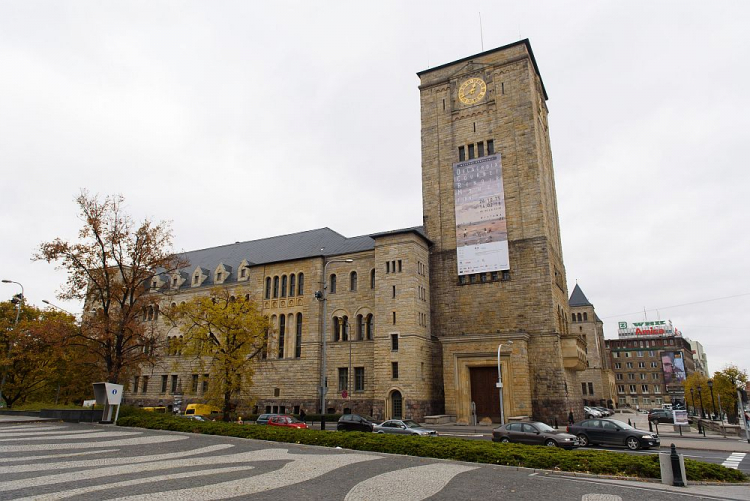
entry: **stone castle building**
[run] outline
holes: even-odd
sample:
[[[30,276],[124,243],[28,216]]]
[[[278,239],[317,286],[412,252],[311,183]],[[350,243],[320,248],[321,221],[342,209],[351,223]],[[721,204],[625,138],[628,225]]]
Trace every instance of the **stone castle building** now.
[[[155,278],[153,296],[155,304],[170,295],[184,301],[218,286],[258,301],[273,326],[265,359],[258,359],[253,383],[243,395],[257,412],[320,412],[353,412],[384,418],[403,416],[421,420],[425,415],[446,414],[461,422],[471,421],[473,408],[479,418],[499,419],[498,366],[502,377],[505,416],[527,416],[550,422],[566,420],[569,409],[582,418],[580,372],[586,370],[587,332],[571,329],[547,117],[547,95],[528,39],[418,73],[421,111],[423,224],[417,227],[347,238],[327,228],[191,252],[184,257],[191,263],[179,275]],[[125,397],[139,405],[171,405],[176,400],[199,401],[212,376],[197,373],[177,356],[167,356],[162,363],[135,377]],[[152,314],[147,317],[166,337],[180,335]],[[319,408],[322,366],[328,386],[323,410]],[[314,296],[318,290],[326,297],[325,304]]]
[[[570,297],[569,301],[571,316],[571,329],[586,336],[587,346],[587,368],[577,374],[583,400],[583,405],[598,406],[613,408],[617,406],[616,381],[614,372],[612,371],[611,356],[606,347],[603,328],[603,323],[596,313],[593,305],[588,299],[577,283]]]

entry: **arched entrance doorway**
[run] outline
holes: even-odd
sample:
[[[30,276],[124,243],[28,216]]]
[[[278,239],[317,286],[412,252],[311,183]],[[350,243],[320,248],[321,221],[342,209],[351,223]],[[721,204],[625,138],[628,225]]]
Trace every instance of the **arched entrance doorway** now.
[[[402,394],[398,390],[394,390],[390,396],[390,419],[403,419],[403,401]]]

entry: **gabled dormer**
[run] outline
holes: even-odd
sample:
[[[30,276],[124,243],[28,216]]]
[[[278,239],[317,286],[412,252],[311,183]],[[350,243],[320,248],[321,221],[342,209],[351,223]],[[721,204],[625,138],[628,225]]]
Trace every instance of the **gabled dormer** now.
[[[238,268],[237,277],[237,282],[248,281],[250,274],[250,269],[253,264],[245,259],[243,259]]]
[[[164,279],[165,278],[160,275],[154,275],[151,279],[150,285],[149,286],[151,290],[157,290],[163,287],[166,283]]]
[[[232,267],[220,263],[214,271],[214,280],[213,280],[215,284],[223,284],[228,280],[231,275],[232,271]]]
[[[184,283],[188,281],[189,275],[185,272],[181,271],[179,272],[175,272],[170,275],[170,289],[176,290],[180,288]]]
[[[198,267],[191,273],[191,287],[197,287],[201,286],[208,277],[210,272],[204,268]]]

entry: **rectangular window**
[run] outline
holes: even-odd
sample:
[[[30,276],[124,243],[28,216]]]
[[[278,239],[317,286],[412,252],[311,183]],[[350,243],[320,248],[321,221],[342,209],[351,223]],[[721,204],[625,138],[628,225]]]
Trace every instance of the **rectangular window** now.
[[[399,377],[399,369],[398,362],[392,362],[392,378],[394,379],[398,379]]]
[[[398,261],[398,272],[401,273],[402,271],[402,260],[398,260],[397,263]]]
[[[141,392],[143,393],[147,393],[148,388],[148,384],[149,376],[143,376],[142,388]]]
[[[637,353],[637,357],[641,357],[641,359],[644,355],[643,351],[638,351]]]
[[[174,394],[177,392],[178,376],[176,375],[172,375],[171,378],[171,393]]]
[[[390,272],[390,263],[388,260],[386,263],[386,273],[389,274]]]
[[[397,324],[396,323],[396,312],[394,312],[396,311],[392,312],[392,315],[393,325]]]
[[[628,362],[627,361],[626,366],[628,369],[632,369],[633,368],[633,364],[632,362]]]
[[[494,153],[494,140],[487,140],[487,149],[488,155],[493,155]]]
[[[355,391],[364,391],[365,387],[365,367],[355,367]]]
[[[475,149],[474,144],[470,144],[468,147],[468,156],[470,160],[475,158]]]
[[[162,375],[161,378],[162,378],[161,385],[161,393],[165,393],[167,392],[168,376],[166,375]]]
[[[583,382],[581,383],[582,393],[583,395],[587,395],[587,387],[585,382]]]
[[[398,351],[399,347],[399,345],[398,334],[391,334],[391,347],[392,351]]]
[[[649,393],[649,385],[645,384],[643,384],[642,386],[641,384],[641,389],[642,393]]]
[[[616,374],[616,379],[619,380],[623,380],[623,374]]]
[[[654,368],[658,368],[658,362],[651,362],[651,367]]]
[[[619,385],[617,386],[618,390],[618,393],[625,393],[625,386],[623,385]]]
[[[615,369],[621,369],[621,363],[617,362],[616,364],[615,362]]]
[[[630,386],[629,384],[630,393],[636,393],[636,385],[631,384]]]
[[[395,298],[396,296],[396,286],[394,286],[396,285],[392,286],[392,298]]]
[[[639,368],[645,368],[646,366],[645,362],[639,362],[638,365]]]
[[[193,374],[192,377],[192,382],[191,389],[192,393],[197,393],[198,387],[199,377],[197,374]]]
[[[204,395],[208,392],[209,388],[209,374],[205,374],[203,375],[202,388],[202,392]]]
[[[655,405],[661,406],[663,403],[663,402],[662,398],[658,397],[654,399],[655,403]]]
[[[588,384],[589,391],[589,395],[594,395],[594,391],[593,384],[594,383],[590,382]]]
[[[635,378],[635,374],[631,373],[628,374],[628,379],[630,380],[634,380]]]
[[[460,146],[458,149],[459,155],[459,161],[461,162],[466,160],[465,151],[465,150],[464,146]]]
[[[653,373],[652,375],[652,379],[655,380],[659,380],[660,378],[658,373]]]
[[[501,280],[504,281],[509,281],[511,278],[510,271],[508,270],[502,270],[501,273]]]
[[[655,356],[655,352],[652,350],[651,350],[647,353],[649,353],[649,357],[653,357]]]
[[[643,380],[647,379],[647,374],[645,373],[641,373],[640,375],[640,379]]]
[[[631,356],[630,352],[624,352],[625,356],[625,358],[630,358]]]
[[[134,394],[138,392],[139,376],[135,376],[133,382],[132,394],[133,392]]]
[[[483,142],[479,142],[477,145],[478,149],[478,157],[483,157],[484,155],[484,144]]]
[[[655,394],[660,394],[661,392],[660,385],[653,385],[653,389]]]
[[[344,367],[338,369],[338,388],[339,392],[347,390],[348,386],[348,368]]]

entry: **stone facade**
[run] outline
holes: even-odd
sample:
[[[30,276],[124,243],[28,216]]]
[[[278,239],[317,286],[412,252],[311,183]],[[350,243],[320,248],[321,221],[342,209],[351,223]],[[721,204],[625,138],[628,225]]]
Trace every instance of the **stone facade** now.
[[[154,285],[154,301],[186,300],[217,285],[258,300],[274,327],[269,340],[267,358],[258,360],[253,384],[243,394],[244,403],[256,412],[351,411],[384,419],[401,415],[419,420],[430,414],[449,414],[464,423],[475,417],[496,419],[499,413],[498,364],[502,373],[504,416],[527,416],[550,422],[565,422],[570,409],[582,418],[579,372],[586,370],[586,334],[571,329],[547,118],[546,93],[530,45],[526,40],[419,73],[422,135],[423,226],[348,239],[326,229],[187,253],[191,266],[176,278],[159,278]],[[510,270],[458,276],[452,167],[459,159],[459,147],[478,157],[495,152],[502,160]],[[159,366],[145,368],[125,397],[141,406],[201,400],[203,376],[178,356],[167,356]],[[469,105],[458,100],[459,87],[471,77],[486,83],[486,94]],[[328,392],[323,410],[319,403],[324,337],[327,341],[325,355]],[[291,276],[298,282],[304,276],[304,288],[290,297]],[[167,336],[180,335],[158,320],[149,320]],[[323,303],[315,298],[314,291],[327,292],[325,323]],[[285,320],[284,350],[280,350],[281,317]],[[149,387],[143,392],[143,376],[149,376]],[[349,331],[335,331],[336,326],[349,325]],[[301,317],[299,344],[296,328]],[[336,291],[330,280],[336,274]],[[352,272],[358,275],[355,289]]]

